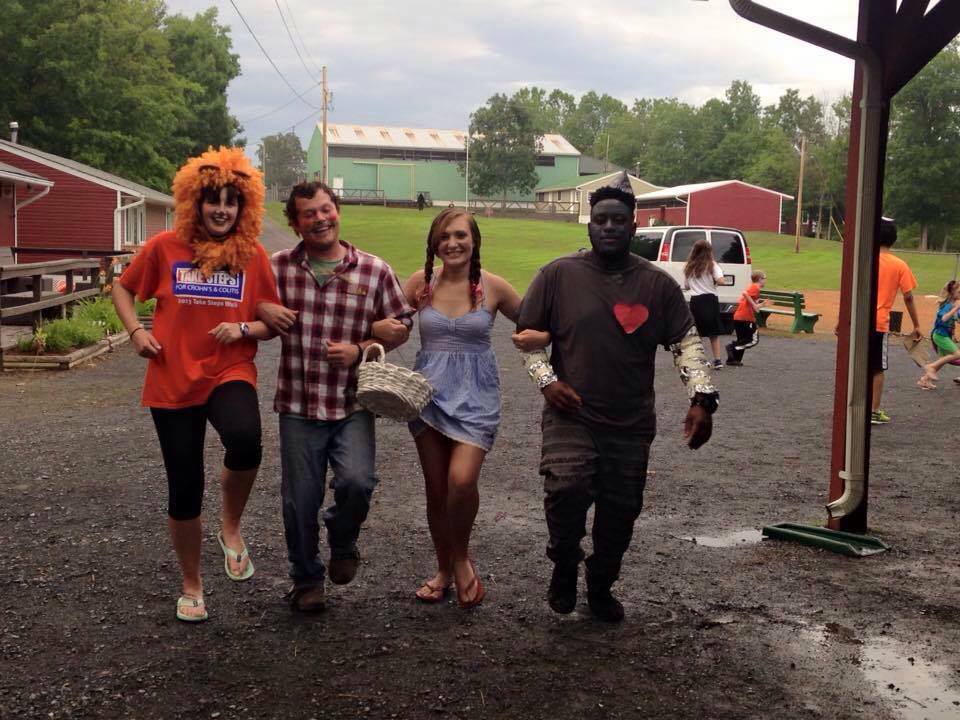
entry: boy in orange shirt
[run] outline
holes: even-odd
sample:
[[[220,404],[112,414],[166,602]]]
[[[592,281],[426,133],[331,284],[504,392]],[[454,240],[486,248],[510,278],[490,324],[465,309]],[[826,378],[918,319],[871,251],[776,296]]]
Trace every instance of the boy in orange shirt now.
[[[913,324],[913,338],[919,340],[921,336],[917,311],[912,292],[917,283],[907,263],[891,253],[890,248],[897,240],[897,231],[895,223],[887,218],[882,218],[878,239],[879,247],[877,290],[877,302],[875,330],[872,334],[870,350],[872,382],[872,403],[871,424],[887,424],[890,420],[890,416],[880,408],[884,384],[884,373],[888,366],[888,336],[890,311],[896,298],[898,290],[903,294],[904,303]]]
[[[745,350],[756,346],[759,341],[759,334],[756,322],[755,311],[765,302],[759,299],[760,290],[765,285],[766,277],[765,273],[758,270],[751,273],[752,284],[742,294],[741,299],[734,313],[734,327],[737,340],[726,345],[727,357],[726,365],[731,366],[741,366]]]

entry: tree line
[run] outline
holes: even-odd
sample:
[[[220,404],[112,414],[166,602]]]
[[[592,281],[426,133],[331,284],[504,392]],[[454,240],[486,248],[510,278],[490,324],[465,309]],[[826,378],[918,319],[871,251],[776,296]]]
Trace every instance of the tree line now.
[[[497,195],[513,188],[528,192],[536,185],[535,158],[542,149],[538,138],[545,133],[560,133],[583,153],[608,160],[657,185],[666,186],[734,178],[793,195],[797,195],[801,138],[806,138],[803,216],[816,221],[821,236],[832,221],[842,225],[845,212],[845,188],[851,106],[849,94],[830,104],[789,88],[775,104],[764,106],[748,81],[733,81],[722,98],[713,98],[698,106],[671,98],[637,99],[629,106],[615,97],[590,91],[577,98],[564,91],[525,86],[511,96],[495,95],[472,115],[471,133],[484,136],[471,145],[471,187],[475,193]],[[960,247],[960,201],[960,51],[955,40],[897,95],[892,105],[886,179],[886,212],[918,235],[921,246]],[[785,202],[785,214],[796,210]]]
[[[93,166],[168,193],[174,172],[186,157],[200,153],[209,146],[244,144],[240,123],[228,110],[226,92],[229,82],[240,74],[239,57],[233,53],[229,29],[219,23],[216,7],[191,17],[168,13],[162,0],[0,0],[0,120],[20,122],[22,143]]]

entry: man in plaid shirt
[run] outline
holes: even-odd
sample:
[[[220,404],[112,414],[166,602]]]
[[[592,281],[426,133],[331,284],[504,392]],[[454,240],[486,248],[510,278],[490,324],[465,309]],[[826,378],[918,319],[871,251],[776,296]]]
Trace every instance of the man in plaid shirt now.
[[[360,559],[355,545],[376,484],[374,416],[356,404],[357,366],[373,334],[391,348],[407,340],[414,310],[408,305],[396,275],[386,262],[339,239],[339,199],[329,187],[319,182],[301,183],[292,189],[285,211],[289,223],[302,240],[295,248],[278,252],[271,258],[282,306],[261,304],[258,316],[283,338],[274,408],[279,414],[282,472],[283,514],[293,588],[290,595],[294,609],[306,611],[322,610],[325,602],[324,579],[328,571],[332,583],[347,584],[354,578]],[[318,555],[319,526],[318,515],[323,504],[328,463],[334,472],[334,503],[323,512],[331,554],[328,570]]]

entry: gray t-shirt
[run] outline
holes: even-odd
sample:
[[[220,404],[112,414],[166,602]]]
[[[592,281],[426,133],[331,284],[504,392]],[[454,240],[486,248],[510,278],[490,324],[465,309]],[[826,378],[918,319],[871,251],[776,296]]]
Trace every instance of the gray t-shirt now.
[[[641,257],[631,255],[627,267],[613,271],[604,269],[592,251],[581,252],[559,258],[541,269],[532,282],[524,298],[517,325],[520,330],[529,328],[549,331],[552,338],[551,363],[560,380],[567,382],[581,397],[583,403],[578,416],[589,424],[652,435],[656,433],[654,366],[657,347],[679,341],[694,323],[679,285],[668,274]]]

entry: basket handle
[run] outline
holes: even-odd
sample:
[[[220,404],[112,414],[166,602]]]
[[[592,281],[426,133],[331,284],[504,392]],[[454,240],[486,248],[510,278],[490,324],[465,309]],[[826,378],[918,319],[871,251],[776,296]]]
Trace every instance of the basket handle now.
[[[368,355],[371,350],[376,349],[379,353],[379,358],[376,360],[381,363],[385,363],[385,349],[380,343],[373,343],[365,348],[363,352],[361,362],[368,362]]]

